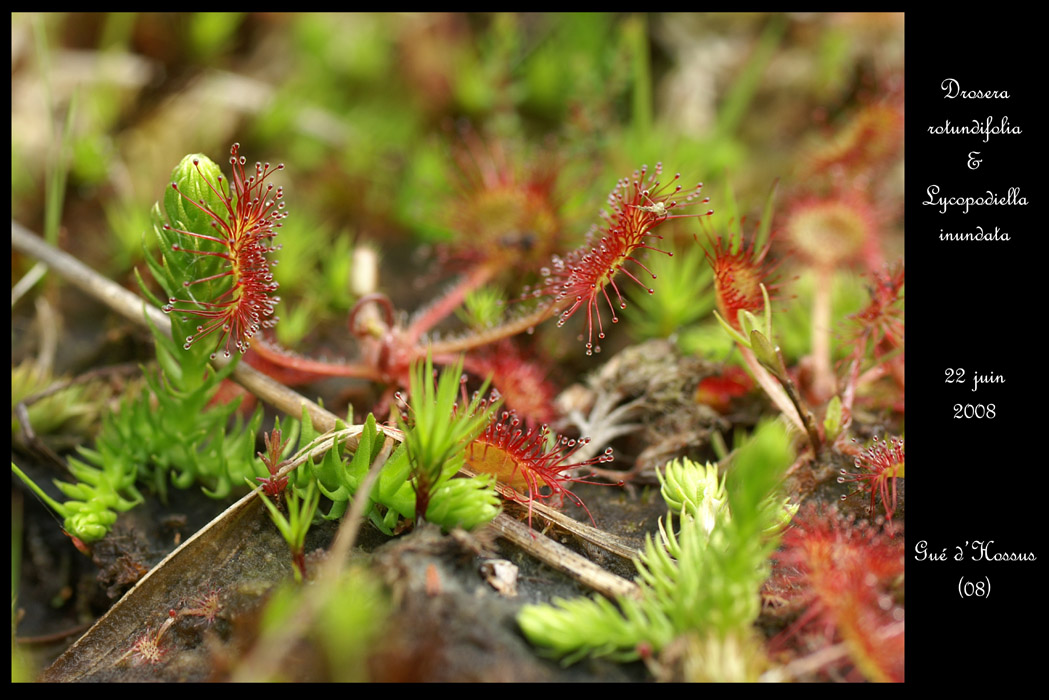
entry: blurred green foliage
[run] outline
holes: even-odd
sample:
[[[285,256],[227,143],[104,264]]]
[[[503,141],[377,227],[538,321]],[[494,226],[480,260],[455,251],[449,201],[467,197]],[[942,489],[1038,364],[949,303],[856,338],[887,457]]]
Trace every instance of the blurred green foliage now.
[[[492,138],[535,142],[555,135],[574,176],[563,183],[567,218],[580,224],[567,238],[580,241],[615,179],[661,159],[688,179],[716,179],[728,170],[739,174],[740,190],[762,190],[798,156],[797,146],[818,132],[811,112],[840,113],[862,103],[855,77],[866,70],[869,84],[902,66],[901,32],[891,16],[749,14],[701,15],[590,13],[353,13],[27,14],[12,16],[13,64],[12,194],[14,217],[34,226],[34,202],[49,131],[57,134],[74,95],[80,96],[67,156],[73,189],[62,221],[79,229],[80,201],[127,201],[126,211],[147,208],[171,161],[189,151],[220,158],[234,139],[254,158],[276,153],[288,163],[289,191],[295,190],[295,216],[311,211],[329,226],[311,234],[323,243],[345,231],[392,246],[428,240],[444,225],[434,218],[434,200],[455,199],[454,166],[446,151],[456,140],[451,124],[466,119]],[[96,231],[71,245],[90,245],[91,257],[135,264],[136,255],[108,250],[127,247],[130,232],[115,240]],[[321,293],[324,308],[337,311],[346,299]],[[76,73],[92,66],[90,81],[76,81]],[[279,279],[286,290],[294,288],[293,279]]]
[[[652,284],[656,291],[650,294],[647,289],[637,285],[631,285],[629,292],[630,302],[623,314],[631,334],[638,340],[669,337],[700,320],[708,319],[714,307],[714,298],[711,267],[706,262],[704,249],[697,241],[687,240],[676,245],[663,247],[673,256],[655,254],[648,258],[646,266],[656,278],[645,275],[638,277],[646,284]]]
[[[101,383],[73,383],[40,400],[34,401],[26,409],[35,435],[48,435],[61,431],[87,437],[93,432],[110,394],[109,388]],[[54,383],[67,380],[52,377],[49,371],[30,361],[25,361],[11,369],[11,398],[13,412],[16,405],[35,394],[48,390]],[[12,412],[12,442],[22,444],[21,422]]]
[[[360,682],[369,680],[367,662],[369,654],[381,640],[391,609],[391,602],[380,580],[369,570],[359,565],[351,565],[332,582],[306,587],[290,584],[280,587],[270,598],[262,615],[257,648],[288,648],[295,644],[305,643],[318,653],[319,663],[327,664],[323,678],[338,682]],[[284,681],[295,678],[300,668],[279,665],[265,670],[267,680]],[[299,631],[289,639],[289,627]],[[309,624],[301,625],[304,618]]]
[[[813,274],[806,270],[786,286],[786,300],[774,305],[780,312],[774,317],[778,343],[788,361],[797,360],[811,351],[812,337],[812,301],[816,281]],[[845,318],[857,312],[867,303],[869,297],[866,286],[870,282],[854,274],[842,271],[832,277],[831,316],[835,325],[830,331],[832,359],[838,361],[847,356],[852,347],[849,341],[851,337]]]

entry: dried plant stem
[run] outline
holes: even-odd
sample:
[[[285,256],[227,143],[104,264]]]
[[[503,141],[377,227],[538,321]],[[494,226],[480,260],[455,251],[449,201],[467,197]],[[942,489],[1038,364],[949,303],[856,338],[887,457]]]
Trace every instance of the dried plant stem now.
[[[619,596],[638,597],[640,593],[639,587],[633,582],[606,571],[589,560],[546,537],[539,535],[533,530],[522,523],[504,515],[500,515],[490,524],[501,536],[520,547],[545,563],[571,576],[581,583],[610,598]]]
[[[523,509],[530,509],[532,515],[541,517],[548,522],[565,530],[585,541],[600,547],[627,560],[633,561],[640,551],[609,533],[581,522],[577,521],[537,500],[533,500],[528,504],[523,504],[518,500],[523,497],[512,488],[497,482],[494,487],[505,498],[517,504]],[[463,467],[459,472],[469,477],[476,476],[475,472]]]
[[[38,263],[16,283],[12,287],[12,307],[46,274],[47,268],[45,265]]]
[[[54,359],[57,353],[59,329],[61,322],[61,316],[56,313],[51,304],[43,295],[36,299],[35,307],[40,338],[36,366],[49,374],[54,366]]]
[[[170,322],[166,315],[158,308],[152,307],[136,295],[84,265],[79,260],[52,246],[16,222],[12,220],[12,248],[44,263],[65,279],[90,295],[101,301],[113,310],[138,324],[144,324],[143,315],[143,306],[152,323],[162,329],[170,330]]]

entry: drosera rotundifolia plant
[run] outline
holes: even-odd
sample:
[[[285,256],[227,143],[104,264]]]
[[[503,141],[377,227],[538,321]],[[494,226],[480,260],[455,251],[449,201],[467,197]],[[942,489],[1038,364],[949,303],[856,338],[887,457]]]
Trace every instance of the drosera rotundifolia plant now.
[[[283,189],[266,180],[285,166],[256,163],[253,175],[245,175],[245,160],[234,143],[229,160],[235,175],[228,182],[213,161],[200,154],[186,156],[177,168],[165,202],[166,222],[156,207],[154,227],[162,258],[149,260],[150,270],[169,296],[161,309],[172,317],[172,335],[185,340],[180,353],[172,340],[154,329],[162,375],[150,384],[157,398],[190,425],[175,435],[197,435],[201,450],[213,454],[212,433],[237,405],[207,410],[205,406],[240,357],[249,352],[251,339],[271,321],[277,287],[268,255],[280,249],[272,243],[286,214]],[[404,434],[416,504],[416,516],[425,517],[432,494],[456,472],[454,454],[466,450],[466,465],[476,473],[500,477],[526,503],[556,495],[583,505],[563,484],[577,480],[575,469],[612,460],[610,447],[599,457],[571,461],[579,447],[589,444],[590,438],[555,437],[546,427],[525,426],[513,411],[496,416],[498,393],[490,400],[458,404],[463,358],[432,389],[424,376],[432,373],[433,345],[428,345],[424,363],[413,359],[410,386],[414,404]],[[209,495],[223,498],[237,481],[261,480],[269,497],[280,497],[287,478],[274,470],[282,442],[279,424],[266,438],[267,450],[252,458],[242,430],[234,448],[220,449],[221,461],[208,472],[192,442],[178,442],[169,457],[150,445],[166,441],[167,417],[148,408],[152,397],[143,393],[138,400],[140,416],[124,429],[103,430],[103,445],[108,433],[139,444],[139,458],[107,459],[89,451],[104,473],[86,466],[78,475],[82,484],[56,483],[69,496],[83,500],[52,505],[66,518],[66,532],[81,544],[102,538],[121,511],[142,500],[135,482],[150,479],[160,494],[167,492],[168,469],[175,468],[170,482],[183,489],[199,479]],[[645,168],[619,183],[608,199],[613,213],[602,212],[605,235],[563,258],[553,257],[553,270],[540,271],[549,288],[532,294],[541,301],[533,312],[476,336],[451,341],[463,350],[501,340],[558,313],[560,327],[581,307],[586,307],[587,351],[591,352],[595,316],[600,340],[604,335],[598,300],[603,297],[616,323],[618,319],[606,288],[611,285],[621,308],[627,307],[613,279],[628,261],[646,269],[636,256],[647,247],[654,228],[677,215],[674,208],[692,203],[694,192],[677,201],[683,186],[658,181],[663,168],[658,165],[650,176]],[[295,552],[300,550],[306,524],[277,520]],[[232,361],[216,373],[208,364],[221,354]],[[296,472],[295,488],[312,488],[304,470]],[[199,426],[204,415],[217,422],[209,429]],[[384,342],[393,342],[394,329],[387,329]],[[257,428],[262,414],[257,410],[251,424]],[[151,465],[139,474],[139,460]],[[388,355],[410,352],[386,348]],[[133,405],[119,415],[134,415]]]
[[[365,378],[389,384],[388,395],[406,385],[410,367],[429,354],[440,364],[454,363],[463,353],[464,368],[479,374],[492,374],[493,385],[530,423],[549,414],[549,406],[540,401],[542,377],[526,358],[507,362],[508,358],[518,354],[511,345],[495,345],[528,331],[556,315],[559,328],[576,315],[585,316],[586,333],[580,335],[587,355],[600,352],[605,333],[604,308],[612,325],[619,322],[616,310],[628,307],[615,279],[619,273],[651,294],[655,293],[640,280],[653,275],[640,258],[645,249],[668,255],[673,254],[652,245],[662,237],[654,231],[669,220],[713,214],[710,208],[697,213],[680,213],[685,206],[709,204],[709,198],[701,197],[702,182],[687,191],[680,181],[680,173],[665,181],[661,162],[651,171],[645,166],[619,181],[608,197],[608,208],[600,212],[601,223],[591,228],[582,246],[563,255],[553,255],[550,261],[538,269],[539,280],[510,302],[507,317],[454,338],[430,339],[425,335],[457,309],[467,297],[492,278],[496,269],[488,258],[479,259],[471,272],[402,327],[390,300],[380,293],[364,296],[350,314],[349,324],[360,344],[360,360],[336,363],[321,362],[288,354],[273,344],[262,342],[255,347],[261,367],[294,372],[303,377],[341,376]],[[382,312],[362,320],[364,306],[377,305]],[[379,406],[386,408],[388,397]]]
[[[163,216],[155,209],[155,234],[160,243],[160,260],[150,258],[150,270],[167,295],[163,308],[181,345],[153,326],[159,369],[142,392],[105,420],[95,448],[70,463],[76,483],[55,481],[70,500],[59,504],[14,465],[12,469],[64,518],[64,529],[84,551],[107,535],[118,515],[144,500],[143,489],[163,498],[169,487],[199,483],[209,496],[224,497],[240,483],[257,486],[272,521],[289,546],[296,581],[309,579],[305,542],[312,521],[322,516],[337,520],[354,500],[373,463],[381,463],[366,498],[365,513],[377,529],[392,536],[410,522],[477,528],[498,515],[498,494],[523,505],[528,524],[538,503],[575,503],[595,525],[600,524],[570,485],[591,482],[590,468],[615,460],[611,445],[590,452],[591,436],[562,437],[504,407],[497,386],[483,399],[493,375],[469,398],[463,369],[473,349],[500,342],[555,315],[561,327],[579,311],[585,311],[584,343],[589,355],[606,335],[601,309],[608,307],[613,324],[627,304],[615,281],[617,271],[641,285],[627,262],[655,278],[639,256],[657,238],[653,231],[698,197],[693,191],[679,200],[680,185],[660,183],[661,167],[622,180],[610,196],[599,241],[592,232],[583,248],[553,260],[539,273],[544,284],[516,300],[525,306],[508,320],[451,340],[430,340],[416,327],[412,346],[397,346],[403,337],[390,312],[382,319],[381,357],[409,357],[407,395],[396,393],[397,426],[381,427],[370,414],[362,427],[339,423],[334,432],[317,433],[307,411],[264,434],[265,450],[253,449],[263,415],[257,409],[246,425],[232,415],[237,405],[212,402],[220,385],[273,319],[275,232],[286,216],[283,190],[267,180],[278,168],[259,163],[250,176],[235,144],[230,159],[235,175],[228,181],[205,155],[189,155],[175,170]],[[670,463],[656,473],[672,511],[635,557],[641,588],[611,604],[606,599],[524,608],[520,620],[524,633],[542,649],[571,661],[586,655],[643,660],[658,678],[756,680],[772,666],[751,627],[760,613],[767,561],[806,491],[818,486],[828,453],[853,456],[858,474],[840,468],[836,483],[849,482],[869,498],[872,515],[879,497],[890,526],[898,508],[897,480],[903,477],[903,440],[876,444],[863,452],[844,437],[869,347],[877,364],[886,344],[903,340],[895,308],[903,273],[885,278],[867,307],[857,311],[846,380],[850,394],[827,403],[823,422],[818,424],[775,339],[766,257],[768,224],[759,227],[765,242],[744,246],[741,225],[724,240],[705,230],[694,242],[706,241],[717,320],[742,351],[753,377],[804,439],[799,458],[792,457],[790,432],[767,425],[719,464]],[[163,640],[174,617],[155,630],[146,630],[124,655],[160,665],[168,656]],[[584,635],[577,643],[555,630],[571,628]],[[398,436],[401,445],[383,447],[389,434]],[[209,364],[221,355],[228,362],[217,371]],[[703,665],[710,658],[722,659],[728,666]],[[444,359],[445,371],[434,369],[434,358]],[[705,591],[703,601],[683,591]],[[283,357],[270,346],[268,360]]]
[[[87,379],[22,370],[13,410],[15,492],[37,497],[53,515],[26,536],[58,542],[51,569],[90,568],[101,617],[75,631],[40,677],[47,680],[588,680],[753,681],[904,680],[904,271],[897,239],[901,101],[881,76],[856,74],[857,93],[838,104],[794,90],[800,105],[827,105],[784,158],[743,146],[762,129],[761,112],[791,124],[774,102],[746,109],[792,19],[772,20],[718,107],[710,140],[674,139],[681,128],[651,114],[649,16],[612,22],[630,62],[608,60],[597,92],[586,79],[543,93],[543,65],[573,71],[573,43],[588,43],[584,26],[523,45],[535,59],[516,60],[515,15],[493,19],[505,39],[477,47],[518,68],[477,73],[439,22],[383,47],[384,28],[338,43],[404,69],[392,80],[402,95],[449,93],[466,102],[442,110],[424,100],[385,115],[365,96],[375,74],[331,54],[318,66],[296,66],[308,93],[262,95],[269,83],[229,85],[228,96],[261,95],[262,125],[180,143],[142,183],[149,201],[106,209],[125,246],[134,220],[147,221],[134,275],[108,287],[90,255],[77,262],[13,223],[14,248],[49,265],[48,283],[72,283],[140,326],[135,361]],[[295,41],[316,47],[329,27],[295,19]],[[721,75],[693,68],[675,79],[674,99],[694,98],[696,74]],[[459,82],[441,82],[436,56],[453,56]],[[478,76],[515,89],[512,103],[497,97]],[[631,111],[631,130],[608,128],[624,109]],[[282,109],[309,102],[309,121]],[[352,132],[337,129],[340,112],[352,115]],[[545,114],[554,93],[568,106]],[[287,164],[254,162],[256,152]],[[839,89],[830,70],[824,91]]]

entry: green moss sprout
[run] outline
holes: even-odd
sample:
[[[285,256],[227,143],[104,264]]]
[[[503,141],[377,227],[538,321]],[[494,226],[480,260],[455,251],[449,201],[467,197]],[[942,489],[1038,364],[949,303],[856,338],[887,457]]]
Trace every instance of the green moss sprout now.
[[[604,598],[556,599],[552,605],[527,605],[517,619],[527,638],[547,653],[569,664],[587,656],[626,660],[657,656],[676,640],[690,634],[733,644],[756,635],[752,627],[760,610],[759,590],[768,573],[768,556],[775,548],[779,532],[786,526],[797,507],[786,504],[775,488],[793,459],[790,437],[780,424],[764,423],[736,453],[723,477],[715,465],[699,465],[688,460],[669,463],[660,474],[661,493],[668,506],[666,521],[660,524],[660,538],[648,537],[636,561],[641,589],[638,598],[622,597],[613,603]],[[759,672],[760,659],[745,659],[748,677]]]
[[[432,360],[428,358],[414,367],[412,378],[409,424],[403,423],[407,455],[411,465],[411,479],[415,493],[416,520],[434,519],[437,523],[461,522],[468,529],[493,518],[498,512],[498,499],[487,476],[459,482],[453,479],[465,460],[465,448],[483,429],[498,406],[480,399],[487,383],[465,405],[458,403],[463,382],[461,361],[451,369],[441,373],[435,382]]]

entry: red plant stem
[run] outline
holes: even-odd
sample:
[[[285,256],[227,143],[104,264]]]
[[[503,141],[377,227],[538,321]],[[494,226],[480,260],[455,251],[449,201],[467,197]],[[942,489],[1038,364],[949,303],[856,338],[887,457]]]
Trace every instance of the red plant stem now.
[[[861,362],[858,356],[852,360],[846,385],[842,393],[842,405],[850,414],[854,403],[858,387],[875,381],[886,375],[889,371],[883,364],[875,365],[861,374],[860,370]]]
[[[553,303],[540,306],[533,312],[499,326],[477,332],[465,337],[432,343],[428,347],[429,351],[436,355],[462,352],[518,334],[536,326],[562,310],[573,300],[566,300],[561,303]],[[424,356],[427,347],[418,349],[420,356]]]
[[[296,551],[292,553],[292,560],[296,581],[300,583],[306,579],[306,564],[304,551]]]
[[[379,293],[369,293],[359,298],[348,316],[347,324],[350,331],[356,335],[360,333],[357,330],[357,318],[363,308],[370,304],[374,304],[379,306],[383,314],[385,325],[388,329],[394,327],[394,311],[392,303],[386,295]]]
[[[496,270],[493,265],[488,264],[476,267],[435,303],[428,307],[421,315],[416,318],[406,330],[403,337],[407,345],[414,345],[420,337],[449,315],[461,304],[468,293],[478,288],[487,282],[493,277]]]
[[[379,372],[374,368],[368,365],[344,362],[332,363],[286,354],[264,340],[257,337],[250,350],[265,360],[279,367],[303,372],[320,376],[338,376],[365,379],[377,382],[383,381]]]

